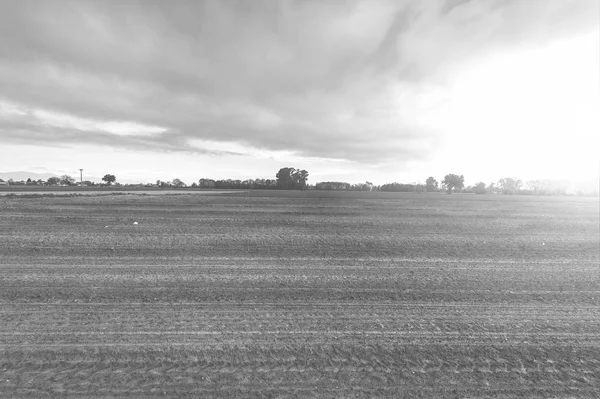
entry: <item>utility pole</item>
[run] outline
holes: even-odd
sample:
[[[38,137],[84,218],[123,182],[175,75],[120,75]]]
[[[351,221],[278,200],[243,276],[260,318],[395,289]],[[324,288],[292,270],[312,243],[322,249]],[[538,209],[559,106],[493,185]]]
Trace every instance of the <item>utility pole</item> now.
[[[80,171],[80,186],[83,187],[82,174],[83,169],[79,169]]]

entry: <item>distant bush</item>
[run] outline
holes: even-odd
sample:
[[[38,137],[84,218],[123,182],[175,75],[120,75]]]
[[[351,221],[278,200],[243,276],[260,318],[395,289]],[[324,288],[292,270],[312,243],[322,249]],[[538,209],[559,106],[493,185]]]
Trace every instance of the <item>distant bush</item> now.
[[[398,183],[394,182],[396,183],[391,183],[385,184],[380,187],[380,191],[389,192],[416,192],[417,190],[416,185],[412,184],[408,184]]]
[[[131,195],[131,193],[123,192],[109,192],[105,193],[98,192],[94,193],[89,193],[85,194],[79,193],[64,193],[59,194],[51,193],[45,193],[37,194],[39,193],[25,194],[19,194],[11,193],[3,195],[0,195],[2,197],[14,199],[27,199],[49,197],[55,197],[59,198],[70,197],[78,197],[101,196],[110,196]],[[149,195],[144,193],[137,193],[133,195]]]
[[[331,191],[346,190],[350,190],[351,188],[351,184],[346,182],[320,182],[315,184],[314,189],[317,190],[327,190]]]
[[[487,193],[487,189],[485,183],[483,182],[478,182],[473,188],[473,192],[475,192],[475,194],[485,194]]]

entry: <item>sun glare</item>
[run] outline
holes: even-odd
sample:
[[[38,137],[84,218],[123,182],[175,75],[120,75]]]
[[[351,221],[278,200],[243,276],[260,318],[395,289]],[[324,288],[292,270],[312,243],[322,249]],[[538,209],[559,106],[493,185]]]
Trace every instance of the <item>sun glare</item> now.
[[[599,54],[598,32],[564,41],[555,42],[542,48],[494,55],[476,64],[459,75],[455,81],[451,96],[450,124],[462,138],[461,144],[467,145],[472,149],[482,149],[486,159],[493,159],[496,163],[491,167],[535,177],[582,179],[598,176],[600,137],[600,126],[598,114],[600,107]]]

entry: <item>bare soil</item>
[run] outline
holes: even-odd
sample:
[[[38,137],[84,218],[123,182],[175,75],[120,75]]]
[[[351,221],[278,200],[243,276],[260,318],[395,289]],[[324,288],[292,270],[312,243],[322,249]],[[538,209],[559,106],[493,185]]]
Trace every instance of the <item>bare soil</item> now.
[[[598,199],[370,193],[245,192],[210,195],[115,195],[0,197],[0,397],[90,396],[173,397],[340,397],[505,398],[600,397],[600,224]]]

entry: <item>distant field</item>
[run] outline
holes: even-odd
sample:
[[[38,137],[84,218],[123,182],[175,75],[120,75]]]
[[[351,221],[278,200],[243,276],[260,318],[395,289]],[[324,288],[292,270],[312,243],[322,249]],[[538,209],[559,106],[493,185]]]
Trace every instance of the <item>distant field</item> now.
[[[113,195],[0,197],[0,397],[90,396],[315,397],[470,397],[497,398],[600,397],[600,222],[598,198],[367,193],[250,191],[209,195]]]

